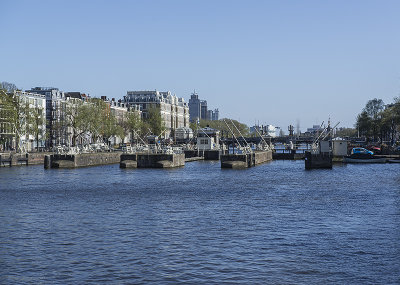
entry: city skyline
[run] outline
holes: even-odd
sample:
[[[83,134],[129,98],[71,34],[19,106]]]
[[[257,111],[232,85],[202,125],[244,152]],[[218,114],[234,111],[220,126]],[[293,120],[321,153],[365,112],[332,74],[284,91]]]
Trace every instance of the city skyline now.
[[[237,1],[190,3],[177,1],[148,3],[117,1],[112,3],[88,1],[51,2],[5,1],[0,25],[8,44],[2,46],[4,56],[0,73],[0,80],[14,83],[23,90],[38,86],[53,86],[65,91],[81,91],[97,97],[105,96],[121,100],[128,90],[168,90],[187,101],[195,88],[199,96],[222,111],[222,116],[239,120],[250,126],[257,122],[279,126],[285,131],[290,123],[296,127],[298,121],[302,131],[331,117],[333,122],[341,121],[340,127],[353,127],[357,115],[371,98],[381,98],[386,103],[390,103],[400,90],[399,70],[400,60],[397,54],[400,46],[397,31],[400,21],[396,14],[400,5],[397,1],[376,2],[364,1],[325,3],[314,1],[283,3],[254,1],[246,4]]]

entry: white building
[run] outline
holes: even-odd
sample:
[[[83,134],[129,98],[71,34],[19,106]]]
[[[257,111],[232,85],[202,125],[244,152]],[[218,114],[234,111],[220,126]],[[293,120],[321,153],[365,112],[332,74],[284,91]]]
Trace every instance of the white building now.
[[[176,140],[180,140],[181,141],[185,140],[189,140],[193,138],[193,130],[191,128],[183,127],[181,128],[177,128],[175,131],[175,136]]]
[[[220,148],[219,141],[220,132],[218,130],[211,128],[207,127],[198,130],[197,144],[197,148],[200,150],[216,150]]]
[[[26,151],[30,151],[33,149],[38,148],[45,148],[46,132],[46,98],[44,95],[26,92],[20,91],[16,91],[13,93],[17,96],[19,96],[22,103],[28,104],[32,116],[40,116],[42,122],[38,127],[39,132],[38,141],[32,133],[28,134],[24,134],[21,136],[21,140],[27,147]]]
[[[46,99],[46,107],[47,131],[49,135],[47,139],[47,147],[53,147],[59,145],[67,145],[70,140],[70,134],[68,134],[68,130],[65,126],[66,122],[66,100],[65,93],[57,88],[51,87],[35,87],[30,90],[26,90],[26,92],[40,94],[45,95]]]
[[[250,133],[258,135],[273,137],[276,137],[276,132],[277,128],[275,126],[271,125],[260,125],[262,126],[255,125],[257,126],[250,127]]]
[[[106,98],[106,96],[102,96],[101,99],[108,105],[110,109],[110,113],[114,116],[119,124],[123,124],[123,121],[127,119],[128,113],[129,112],[135,112],[139,117],[140,119],[141,115],[141,112],[138,105],[133,105],[130,107],[127,106],[129,105],[121,100],[116,101],[115,98],[112,98],[111,101]],[[130,142],[132,138],[132,134],[128,132],[124,138],[122,138],[118,136],[112,136],[109,140],[112,145],[117,145],[122,143],[126,143]]]
[[[189,109],[187,104],[183,98],[179,98],[175,95],[172,95],[170,91],[162,92],[156,90],[154,91],[128,91],[126,96],[124,98],[125,103],[130,107],[137,104],[142,112],[142,118],[147,119],[149,107],[157,107],[160,111],[162,120],[166,128],[165,138],[173,137],[176,128],[189,127]],[[160,135],[159,133],[154,135]]]
[[[30,151],[38,147],[40,148],[45,146],[46,132],[46,97],[43,95],[16,90],[8,96],[14,96],[14,98],[18,98],[20,110],[18,113],[19,126],[20,126],[18,131],[15,125],[12,125],[5,116],[9,116],[9,113],[0,110],[0,134],[4,140],[4,148],[10,148],[15,149],[18,144],[22,151]],[[38,126],[38,139],[32,129],[33,124],[28,121],[33,120],[37,118],[42,119]],[[19,143],[16,142],[17,134],[19,138]],[[28,110],[24,108],[28,106]]]

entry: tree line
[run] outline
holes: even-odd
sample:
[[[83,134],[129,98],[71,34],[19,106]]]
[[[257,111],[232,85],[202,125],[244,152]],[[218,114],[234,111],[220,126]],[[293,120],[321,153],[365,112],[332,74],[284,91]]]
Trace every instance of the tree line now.
[[[20,140],[22,136],[29,138],[30,134],[34,137],[37,143],[37,149],[39,146],[39,138],[45,138],[45,128],[43,127],[46,123],[44,108],[31,104],[26,98],[22,98],[14,93],[17,89],[14,84],[3,82],[0,85],[0,120],[2,131],[0,138],[0,144],[4,143],[10,138],[15,137],[16,149],[20,150],[21,147]]]
[[[359,135],[364,136],[369,140],[378,141],[389,141],[389,140],[393,143],[396,138],[397,134],[400,130],[400,97],[395,97],[392,104],[385,105],[382,99],[375,98],[367,102],[361,113],[357,115],[356,127]]]
[[[246,136],[244,137],[249,136],[249,127],[245,124],[241,123],[236,120],[225,118],[226,119],[214,120],[201,120],[200,119],[199,124],[193,123],[190,124],[191,129],[196,130],[199,128],[203,128],[208,127],[219,130],[221,132],[221,136],[226,137],[232,137],[232,132],[235,137]]]
[[[109,143],[109,139],[115,136],[121,138],[122,142],[128,135],[131,142],[139,139],[144,140],[146,136],[152,134],[159,135],[165,130],[165,126],[158,108],[154,107],[148,109],[146,118],[142,118],[138,111],[128,109],[128,111],[117,114],[110,107],[107,102],[97,98],[91,98],[86,101],[75,99],[67,103],[66,112],[66,127],[72,128],[72,145],[75,146],[79,137],[84,137],[90,134],[92,143],[99,141]]]
[[[2,132],[0,136],[0,144],[2,144],[11,138],[15,138],[16,148],[18,151],[22,147],[20,141],[22,136],[29,138],[30,134],[34,137],[39,149],[39,140],[50,140],[63,133],[68,135],[71,141],[71,146],[75,146],[86,139],[86,143],[93,142],[106,142],[108,145],[111,137],[115,136],[120,137],[123,141],[128,135],[131,140],[143,139],[150,134],[159,135],[166,129],[158,107],[148,108],[146,117],[143,120],[138,112],[129,110],[118,114],[110,108],[108,103],[98,98],[90,98],[84,101],[80,99],[71,98],[68,100],[63,101],[60,112],[63,114],[59,120],[48,119],[47,121],[44,108],[30,104],[26,98],[17,95],[16,91],[20,91],[14,84],[6,82],[0,82],[0,120]]]

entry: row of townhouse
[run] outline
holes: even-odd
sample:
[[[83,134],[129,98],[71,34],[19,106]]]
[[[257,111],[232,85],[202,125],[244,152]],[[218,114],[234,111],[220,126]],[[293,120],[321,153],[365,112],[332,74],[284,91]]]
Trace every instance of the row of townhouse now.
[[[87,101],[90,97],[84,93],[76,92],[65,92],[53,87],[35,87],[25,91],[15,91],[14,96],[18,96],[23,100],[28,100],[30,108],[37,108],[41,110],[45,121],[40,128],[43,130],[37,142],[32,135],[20,134],[20,144],[25,145],[27,152],[37,147],[42,148],[52,148],[61,145],[72,145],[72,136],[74,131],[67,123],[67,106],[77,100]],[[182,130],[189,129],[189,108],[186,102],[169,91],[161,92],[156,90],[154,91],[127,91],[127,95],[121,100],[116,101],[113,97],[110,101],[104,96],[100,97],[107,105],[114,116],[120,121],[125,117],[126,112],[131,111],[139,112],[138,113],[142,119],[148,118],[149,108],[155,108],[159,111],[166,130],[161,136],[165,138],[174,137]],[[0,135],[2,138],[1,149],[15,149],[17,144],[15,130],[3,117],[5,117],[5,111],[0,107]],[[112,144],[124,143],[130,140],[129,134],[123,139],[116,137],[110,139]],[[90,134],[85,137],[80,137],[76,143],[79,144],[90,142]]]
[[[167,138],[174,138],[176,135],[176,130],[186,129],[189,128],[189,109],[188,105],[183,98],[177,97],[174,93],[174,95],[169,91],[162,92],[155,90],[153,91],[127,91],[127,94],[124,99],[125,104],[130,107],[135,106],[141,111],[143,120],[147,118],[150,108],[157,108],[159,111],[166,129],[162,137]],[[154,135],[160,135],[159,133]]]
[[[13,96],[18,102],[18,111],[11,111],[12,106],[6,105],[4,101],[0,103],[0,150],[15,150],[19,146],[23,150],[30,150],[34,148],[42,148],[45,146],[46,134],[46,121],[44,120],[38,124],[39,134],[37,140],[32,131],[27,131],[29,125],[28,118],[29,116],[46,117],[46,99],[44,95],[17,90],[7,96]],[[28,113],[32,110],[38,110],[34,113]],[[11,116],[16,116],[15,119],[10,119]],[[20,129],[17,128],[16,124],[20,125]]]

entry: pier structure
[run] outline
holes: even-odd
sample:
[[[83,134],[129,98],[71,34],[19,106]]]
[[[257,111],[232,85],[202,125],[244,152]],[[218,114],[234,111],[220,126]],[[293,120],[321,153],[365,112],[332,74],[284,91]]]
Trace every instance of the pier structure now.
[[[136,146],[128,150],[120,156],[120,168],[170,168],[184,166],[185,164],[185,154],[181,148],[177,147],[163,147],[157,144],[153,145],[147,144],[142,146]]]
[[[220,159],[221,161],[221,168],[232,168],[236,169],[252,167],[272,160],[272,150],[258,150],[246,153],[223,154]]]
[[[135,153],[133,154],[122,154],[120,158],[120,168],[170,168],[184,166],[185,164],[185,153],[173,153],[169,154],[163,153]]]
[[[241,136],[246,146],[242,146],[242,145],[232,130],[226,122],[224,121],[226,125],[236,141],[238,148],[232,149],[232,153],[229,152],[229,147],[227,148],[227,152],[220,156],[221,164],[221,168],[236,168],[238,169],[251,167],[272,160],[272,147],[271,143],[267,143],[257,129],[256,130],[260,138],[260,142],[253,148],[246,140],[242,135],[231,119],[231,121],[233,126]]]
[[[186,161],[191,161],[196,160],[195,157],[198,160],[220,160],[221,150],[199,150],[195,149],[193,150],[184,150],[185,157]]]
[[[44,168],[73,168],[103,165],[120,163],[121,152],[96,152],[94,153],[87,153],[65,154],[58,154],[46,155],[44,159]]]
[[[47,155],[51,153],[41,152],[35,152],[33,153],[0,153],[0,167],[24,166],[32,165],[36,165],[43,164],[44,159],[45,155]]]
[[[310,169],[319,169],[321,168],[332,169],[333,156],[332,147],[332,140],[331,136],[332,130],[340,123],[338,122],[332,129],[330,124],[330,120],[329,118],[327,127],[325,127],[321,133],[314,141],[312,145],[311,150],[305,153],[305,169],[309,170]],[[322,122],[321,128],[323,124]]]

